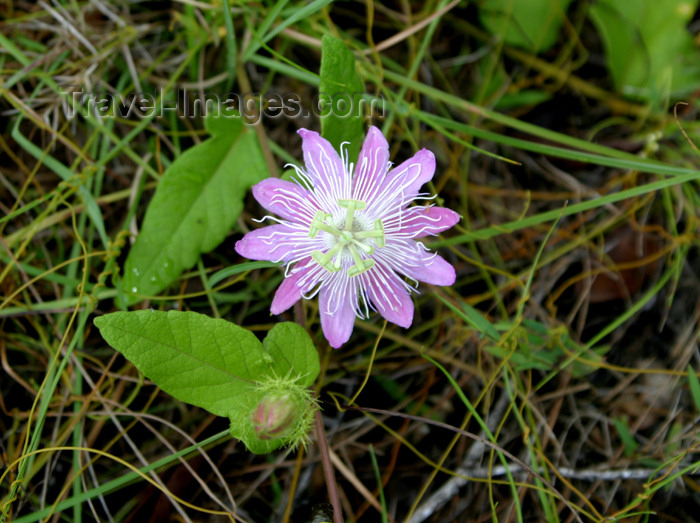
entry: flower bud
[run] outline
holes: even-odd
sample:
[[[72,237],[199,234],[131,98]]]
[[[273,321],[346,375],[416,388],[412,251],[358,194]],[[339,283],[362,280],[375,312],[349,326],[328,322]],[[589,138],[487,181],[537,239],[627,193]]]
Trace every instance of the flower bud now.
[[[276,391],[271,391],[265,395],[255,408],[251,414],[251,422],[258,438],[265,440],[281,438],[291,435],[294,431],[298,422],[299,418],[303,413],[303,406],[298,403],[292,394],[286,392]]]

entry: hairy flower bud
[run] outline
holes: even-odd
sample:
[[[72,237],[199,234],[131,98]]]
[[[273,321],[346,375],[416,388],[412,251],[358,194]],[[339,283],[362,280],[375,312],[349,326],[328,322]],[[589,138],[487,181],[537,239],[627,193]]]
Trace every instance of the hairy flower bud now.
[[[265,395],[253,411],[251,415],[251,421],[257,436],[261,439],[266,440],[286,437],[293,433],[295,427],[303,413],[304,406],[299,404],[299,402],[294,400],[293,394],[287,392],[273,391]]]
[[[264,454],[281,447],[296,448],[307,444],[309,440],[309,433],[313,426],[315,415],[319,408],[312,389],[300,377],[284,376],[277,376],[273,373],[262,378],[257,384],[256,390],[245,399],[245,403],[239,411],[232,411],[230,416],[232,421],[232,436],[243,441],[248,449],[257,454]]]

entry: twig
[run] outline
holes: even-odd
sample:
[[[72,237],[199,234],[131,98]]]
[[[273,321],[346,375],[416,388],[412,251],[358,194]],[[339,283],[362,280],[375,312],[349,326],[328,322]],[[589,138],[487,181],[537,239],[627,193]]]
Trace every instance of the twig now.
[[[395,45],[404,40],[413,34],[419,31],[431,23],[437,18],[439,18],[458,5],[459,0],[454,0],[442,9],[434,13],[412,26],[379,43],[374,49],[366,49],[362,54],[369,54],[382,51]]]
[[[333,464],[338,470],[355,488],[371,505],[381,513],[382,511],[382,507],[376,498],[361,482],[357,477],[342,461],[338,455],[331,450],[329,450],[330,458]]]
[[[342,511],[338,496],[333,468],[330,457],[329,450],[320,409],[315,412],[315,426],[317,434],[317,441],[321,454],[321,459],[324,475],[326,482],[330,502],[333,507],[333,515],[334,523],[343,523]]]
[[[606,470],[596,469],[583,469],[579,470],[567,467],[558,467],[556,470],[559,475],[566,478],[588,481],[612,481],[633,479],[640,480],[646,480],[668,473],[666,469],[639,468],[635,469]],[[490,468],[484,467],[471,470],[465,469],[460,469],[460,473],[476,478],[487,478],[491,477],[502,476],[506,474],[505,467],[499,465]],[[509,465],[508,470],[514,475],[529,475],[530,471],[524,469],[515,463],[514,465]],[[695,476],[700,475],[700,471],[688,472],[687,476]]]

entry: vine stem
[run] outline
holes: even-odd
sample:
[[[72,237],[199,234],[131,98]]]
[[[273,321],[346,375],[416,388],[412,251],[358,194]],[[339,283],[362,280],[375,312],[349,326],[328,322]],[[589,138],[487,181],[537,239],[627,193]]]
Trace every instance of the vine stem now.
[[[315,414],[315,426],[317,435],[318,445],[321,452],[321,460],[330,502],[333,508],[333,517],[334,523],[343,523],[342,512],[338,495],[333,467],[330,457],[327,439],[320,410],[317,410]]]

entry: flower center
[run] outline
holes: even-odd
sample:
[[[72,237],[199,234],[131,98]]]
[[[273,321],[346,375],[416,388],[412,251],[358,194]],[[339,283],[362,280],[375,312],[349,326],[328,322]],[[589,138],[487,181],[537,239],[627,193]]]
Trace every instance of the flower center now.
[[[311,256],[319,265],[330,272],[336,272],[340,270],[343,257],[347,252],[355,264],[348,268],[347,272],[350,277],[356,276],[365,272],[375,265],[375,260],[361,257],[360,251],[372,256],[375,247],[366,241],[373,238],[376,247],[384,247],[385,243],[384,227],[380,218],[374,221],[373,228],[369,229],[363,226],[360,220],[355,220],[355,212],[366,209],[366,203],[359,200],[347,199],[340,199],[337,204],[346,210],[345,222],[341,230],[331,221],[326,221],[333,216],[320,210],[316,214],[310,226],[308,234],[309,238],[313,238],[321,231],[325,231],[333,237],[333,244],[328,251],[324,253],[319,250],[312,251]]]

